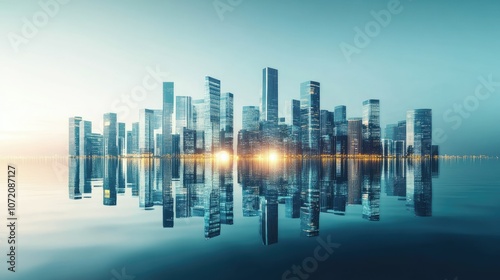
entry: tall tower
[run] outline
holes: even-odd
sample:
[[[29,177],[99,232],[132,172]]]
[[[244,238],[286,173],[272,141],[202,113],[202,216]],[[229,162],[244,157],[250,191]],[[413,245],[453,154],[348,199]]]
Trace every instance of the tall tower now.
[[[103,118],[104,122],[103,136],[104,146],[104,156],[118,156],[118,147],[117,142],[118,134],[117,113],[106,113]]]
[[[163,143],[161,152],[163,156],[172,154],[172,117],[174,106],[174,82],[163,82],[163,101],[162,132],[162,141]]]
[[[142,109],[139,113],[140,117],[139,118],[139,150],[140,154],[153,154],[154,150],[154,111],[149,109]]]
[[[422,156],[430,156],[432,149],[432,109],[416,109],[407,111],[406,132],[406,142],[407,152],[409,155]]]
[[[207,76],[205,78],[205,116],[204,120],[205,126],[205,152],[210,153],[217,152],[220,148],[220,80]]]
[[[381,138],[380,115],[380,101],[376,99],[370,99],[363,102],[363,116],[362,120],[363,130],[363,154],[372,155],[380,155],[382,150],[381,147]]]
[[[301,97],[300,101],[301,115],[302,147],[303,152],[311,155],[315,155],[319,154],[320,140],[320,82],[308,81],[301,84]]]
[[[82,120],[82,118],[77,116],[69,119],[69,155],[72,156],[79,156],[80,154],[80,124]]]
[[[267,121],[273,123],[277,128],[278,122],[278,70],[268,67],[263,69],[262,95],[261,102],[261,121]]]
[[[362,134],[362,119],[360,118],[351,118],[348,120],[347,137],[347,154],[350,155],[358,155],[362,154],[362,146],[363,141]]]
[[[224,149],[228,151],[233,152],[234,127],[234,107],[233,105],[234,101],[234,97],[233,93],[228,92],[221,95],[221,119],[220,123],[221,133],[221,142]]]
[[[176,126],[175,130],[176,134],[182,135],[183,131],[183,128],[187,128],[191,129],[193,121],[192,120],[192,97],[188,96],[176,96],[175,112],[176,118]]]

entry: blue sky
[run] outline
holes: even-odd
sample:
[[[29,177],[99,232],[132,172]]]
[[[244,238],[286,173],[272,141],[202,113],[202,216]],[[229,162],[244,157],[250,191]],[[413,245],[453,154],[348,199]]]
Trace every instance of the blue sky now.
[[[376,1],[311,1],[219,0],[230,8],[219,16],[212,0],[168,1],[91,1],[72,0],[58,6],[53,15],[22,43],[12,39],[22,35],[27,21],[43,20],[43,9],[38,1],[0,1],[0,155],[50,155],[67,153],[68,117],[78,115],[94,122],[94,130],[99,132],[103,112],[128,110],[117,117],[129,125],[137,120],[139,108],[161,108],[161,86],[154,87],[154,79],[148,79],[150,88],[140,100],[126,103],[123,98],[131,97],[135,87],[142,85],[154,68],[163,73],[161,77],[174,82],[177,95],[203,96],[203,77],[209,75],[221,80],[223,92],[229,91],[235,94],[236,127],[241,127],[241,106],[258,105],[261,86],[261,69],[268,66],[279,69],[280,106],[288,99],[298,98],[301,81],[314,80],[321,82],[321,108],[331,110],[337,105],[346,105],[348,117],[361,116],[361,102],[369,98],[381,99],[381,125],[404,119],[408,108],[433,108],[435,132],[439,128],[441,152],[451,154],[479,154],[500,155],[500,128],[499,124],[500,86],[494,81],[500,81],[500,35],[498,31],[500,4],[496,1],[435,1],[428,0]],[[340,46],[345,43],[355,47],[356,28],[369,31],[375,20],[372,11],[377,12],[388,11],[392,18],[383,26],[372,30],[370,41],[347,59]],[[490,88],[481,85],[480,78],[494,80]],[[454,108],[465,103],[467,109],[461,114]],[[474,97],[476,89],[480,86],[482,100]],[[390,12],[388,7],[397,7],[397,13]]]

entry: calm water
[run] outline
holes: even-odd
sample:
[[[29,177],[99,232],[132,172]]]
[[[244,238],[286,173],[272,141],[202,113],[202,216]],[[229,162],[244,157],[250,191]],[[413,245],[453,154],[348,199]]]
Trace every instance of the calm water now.
[[[181,162],[153,159],[117,160],[71,160],[18,162],[18,260],[16,273],[8,272],[6,262],[1,266],[0,279],[311,279],[500,279],[497,269],[500,262],[500,160],[464,161],[375,161],[341,160],[270,162],[249,161],[236,163],[187,160]],[[7,232],[2,226],[0,251],[5,257]],[[6,214],[0,216],[6,224]]]

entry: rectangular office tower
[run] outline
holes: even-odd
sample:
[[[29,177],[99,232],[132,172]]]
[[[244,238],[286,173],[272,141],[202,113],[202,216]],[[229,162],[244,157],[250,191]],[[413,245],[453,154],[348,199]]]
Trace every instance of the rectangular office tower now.
[[[286,102],[285,105],[285,123],[290,126],[295,126],[300,127],[300,100],[297,100],[293,99],[291,100]]]
[[[347,155],[347,135],[348,125],[346,115],[346,106],[342,105],[334,107],[334,121],[335,125],[334,129],[335,147],[336,155]]]
[[[432,109],[416,109],[407,111],[406,132],[406,151],[408,155],[423,156],[430,156],[432,152]]]
[[[69,118],[69,155],[72,156],[79,156],[80,154],[80,126],[82,119],[82,118],[77,116],[75,117]]]
[[[204,120],[205,126],[205,152],[210,153],[217,152],[220,148],[220,84],[221,86],[220,80],[207,76],[205,78],[205,116]]]
[[[278,70],[268,67],[263,69],[262,95],[261,102],[261,113],[260,117],[262,121],[267,121],[273,123],[277,128],[278,122]]]
[[[351,118],[348,120],[347,143],[347,154],[352,156],[354,155],[358,155],[362,154],[362,145],[363,141],[362,132],[362,119],[360,118]]]
[[[376,99],[371,99],[363,101],[363,116],[362,120],[363,136],[363,154],[368,155],[381,155],[382,151],[381,142],[380,112],[380,101]]]
[[[220,118],[221,138],[222,148],[228,152],[233,153],[234,125],[234,107],[233,105],[234,101],[234,97],[233,93],[228,92],[221,95],[221,101],[221,120]]]
[[[89,156],[90,154],[91,147],[90,147],[88,139],[89,137],[92,133],[92,122],[83,120],[80,124],[80,129],[79,138],[80,136],[79,146],[80,150],[79,155],[82,156]]]
[[[174,106],[174,82],[163,82],[163,108],[162,123],[162,137],[161,137],[163,144],[161,147],[162,148],[161,155],[172,155],[172,117]]]
[[[308,81],[301,84],[301,100],[300,98],[301,106],[301,120],[302,142],[302,150],[304,154],[314,155],[318,155],[320,151],[320,82]]]
[[[242,111],[243,111],[242,116],[242,130],[251,131],[258,131],[259,129],[259,124],[260,114],[259,107],[255,106],[243,106]]]
[[[192,97],[188,96],[176,96],[175,103],[176,128],[175,129],[176,134],[182,134],[184,128],[191,129],[192,121]]]
[[[154,152],[154,111],[149,109],[142,109],[139,113],[139,150],[140,154],[145,155],[152,155]]]
[[[103,129],[104,153],[104,156],[118,156],[118,132],[117,113],[106,113],[103,118],[104,122]]]

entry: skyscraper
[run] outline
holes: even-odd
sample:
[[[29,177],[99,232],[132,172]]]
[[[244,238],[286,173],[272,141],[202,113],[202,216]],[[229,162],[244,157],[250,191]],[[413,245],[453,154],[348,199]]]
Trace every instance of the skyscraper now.
[[[302,142],[302,149],[304,153],[312,155],[319,153],[320,141],[320,82],[308,81],[301,84],[301,120]]]
[[[348,119],[348,123],[347,144],[348,142],[347,150],[347,154],[350,155],[360,155],[362,152],[362,144],[363,140],[362,135],[362,119],[360,118],[350,118]]]
[[[104,152],[104,156],[118,156],[118,147],[117,143],[118,131],[117,117],[116,113],[106,113],[103,118],[104,120],[103,130]]]
[[[287,125],[300,127],[300,100],[297,100],[293,99],[288,101],[285,104],[285,121]]]
[[[228,151],[232,153],[233,151],[234,127],[234,109],[233,105],[234,101],[234,97],[233,93],[228,92],[221,95],[221,119],[220,123],[221,133],[221,142],[224,150]]]
[[[335,125],[334,129],[335,139],[335,150],[337,155],[347,155],[347,126],[346,110],[346,106],[341,105],[335,107],[334,112],[334,119]]]
[[[205,126],[204,130],[205,132],[205,152],[211,153],[216,152],[220,149],[220,85],[221,85],[220,81],[212,77],[206,76],[205,79],[205,116],[204,120]]]
[[[192,97],[188,96],[176,96],[175,105],[176,126],[175,130],[176,134],[182,135],[183,128],[191,129],[192,123]]]
[[[268,121],[272,123],[277,127],[278,123],[278,70],[271,68],[267,67],[263,69],[262,91],[261,106],[261,113],[260,117],[262,121]]]
[[[382,151],[381,146],[381,138],[380,115],[380,101],[376,99],[370,99],[363,102],[363,116],[362,120],[363,130],[363,154],[372,155],[380,155]]]
[[[242,128],[243,130],[252,131],[258,131],[259,129],[259,122],[260,114],[259,107],[255,106],[243,106],[242,123]]]
[[[147,154],[152,155],[154,151],[154,111],[149,109],[140,109],[139,133],[139,150],[140,154]]]
[[[409,110],[407,113],[406,132],[406,142],[407,152],[409,155],[422,156],[430,156],[432,151],[432,109],[416,109],[414,110]]]
[[[171,155],[172,151],[172,117],[174,106],[174,82],[163,82],[163,105],[162,134],[162,142],[163,142],[161,154],[164,155]]]
[[[320,120],[321,150],[321,154],[325,154],[332,155],[334,152],[335,147],[334,142],[334,113],[327,110],[320,110]]]
[[[79,155],[81,156],[85,156],[89,155],[89,150],[90,148],[88,142],[88,138],[92,132],[92,123],[89,121],[84,121],[84,120],[80,123],[80,127],[79,138],[80,136],[79,145]]]
[[[119,122],[121,123],[118,123],[118,154],[120,155],[124,155],[125,153],[125,143],[126,129],[126,125],[127,124]]]
[[[79,117],[73,117],[69,119],[69,155],[72,156],[79,156],[80,154],[80,124],[83,118]]]

